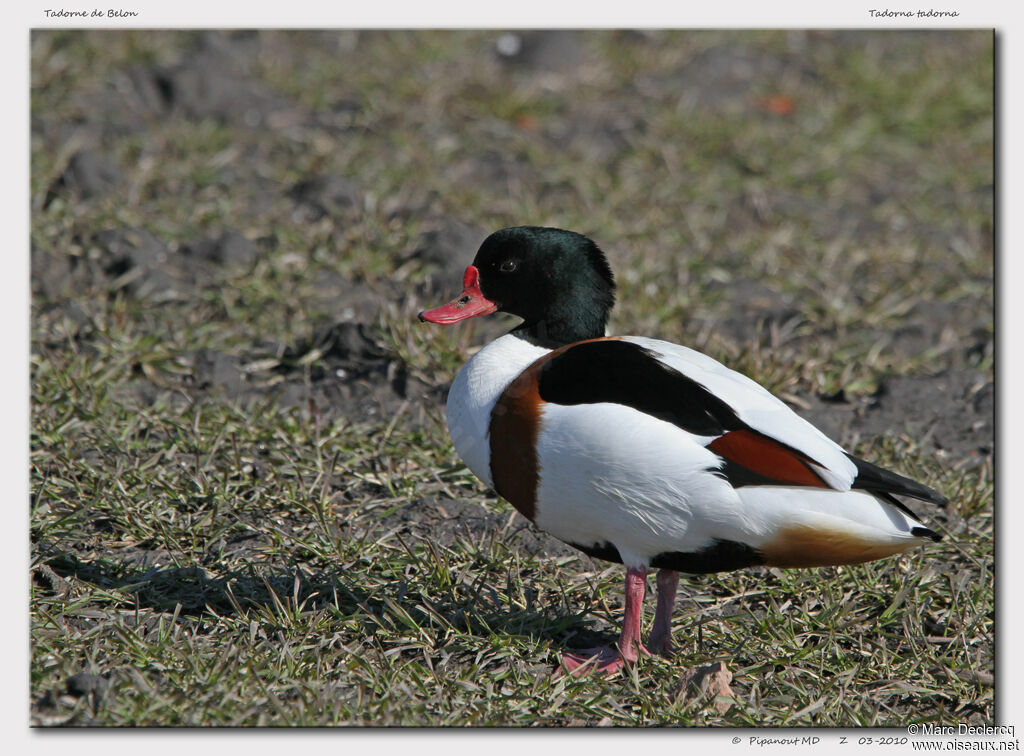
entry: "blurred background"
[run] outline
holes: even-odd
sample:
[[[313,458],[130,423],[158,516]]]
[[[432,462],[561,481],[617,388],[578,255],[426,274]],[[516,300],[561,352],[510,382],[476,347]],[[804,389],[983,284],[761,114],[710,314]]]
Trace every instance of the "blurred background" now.
[[[31,38],[32,449],[34,601],[58,601],[57,582],[72,575],[159,613],[211,605],[234,612],[223,588],[256,558],[288,584],[297,560],[325,581],[337,579],[338,522],[455,544],[454,511],[473,533],[491,532],[508,519],[507,509],[467,474],[450,450],[441,413],[447,385],[469,352],[515,323],[504,315],[444,329],[419,324],[414,314],[454,295],[481,239],[496,228],[521,224],[559,226],[591,235],[608,254],[620,286],[611,331],[663,338],[700,349],[763,382],[840,442],[948,492],[960,502],[937,522],[977,545],[970,559],[950,551],[948,564],[982,618],[991,606],[990,573],[993,338],[993,35],[991,31],[36,31]],[[43,650],[67,641],[73,649],[48,667],[42,650],[34,659],[36,711],[59,722],[66,678],[83,665],[86,652],[41,619],[33,632]],[[576,554],[544,536],[520,528],[528,554]],[[970,716],[989,717],[991,688],[972,687]],[[990,669],[991,637],[960,659]],[[322,488],[322,512],[303,511],[313,481]],[[958,708],[924,698],[912,716]],[[255,603],[270,601],[260,584],[244,582]]]

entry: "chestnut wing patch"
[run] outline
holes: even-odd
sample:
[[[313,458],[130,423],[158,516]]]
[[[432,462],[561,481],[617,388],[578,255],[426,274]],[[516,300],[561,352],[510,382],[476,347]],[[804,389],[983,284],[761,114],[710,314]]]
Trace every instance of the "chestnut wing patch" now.
[[[722,474],[736,487],[743,485],[792,485],[828,488],[828,486],[811,466],[812,460],[798,451],[773,439],[751,430],[738,430],[724,434],[707,447],[727,461]]]

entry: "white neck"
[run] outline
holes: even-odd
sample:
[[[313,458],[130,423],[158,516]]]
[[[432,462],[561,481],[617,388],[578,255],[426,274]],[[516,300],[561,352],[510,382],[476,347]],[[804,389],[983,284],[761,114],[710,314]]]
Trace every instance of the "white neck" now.
[[[446,411],[450,434],[457,452],[471,470],[489,486],[493,486],[490,465],[490,450],[489,427],[492,408],[505,389],[527,366],[551,350],[529,344],[517,336],[508,334],[493,341],[470,359],[457,374],[449,392]]]

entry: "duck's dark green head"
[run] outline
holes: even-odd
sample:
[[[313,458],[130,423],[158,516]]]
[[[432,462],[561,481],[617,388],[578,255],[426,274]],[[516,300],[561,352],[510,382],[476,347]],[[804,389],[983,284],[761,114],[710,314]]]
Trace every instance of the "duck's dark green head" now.
[[[512,332],[532,343],[551,348],[586,339],[604,336],[607,320],[614,303],[614,277],[604,255],[594,242],[582,234],[555,228],[523,226],[503,229],[492,234],[484,241],[464,276],[464,293],[448,304],[419,314],[421,320],[445,324],[496,311],[506,312],[523,318],[524,322]]]

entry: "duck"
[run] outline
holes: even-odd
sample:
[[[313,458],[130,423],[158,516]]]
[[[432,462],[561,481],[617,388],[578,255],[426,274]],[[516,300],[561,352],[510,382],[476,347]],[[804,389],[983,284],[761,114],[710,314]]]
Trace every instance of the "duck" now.
[[[754,380],[693,349],[651,337],[607,335],[607,323],[617,295],[614,275],[603,251],[588,236],[558,228],[519,225],[490,233],[463,274],[463,292],[451,302],[419,313],[420,321],[448,325],[501,311],[523,321],[475,353],[456,374],[447,396],[446,419],[454,449],[469,469],[537,527],[591,557],[625,566],[625,597],[621,633],[613,646],[561,652],[561,673],[579,675],[595,671],[609,676],[651,654],[673,656],[672,616],[680,574],[705,574],[757,566],[803,568],[862,563],[899,554],[941,539],[900,499],[907,498],[942,506],[948,500],[934,489],[849,453]],[[656,607],[650,637],[642,641],[643,608],[648,572],[656,569]]]

